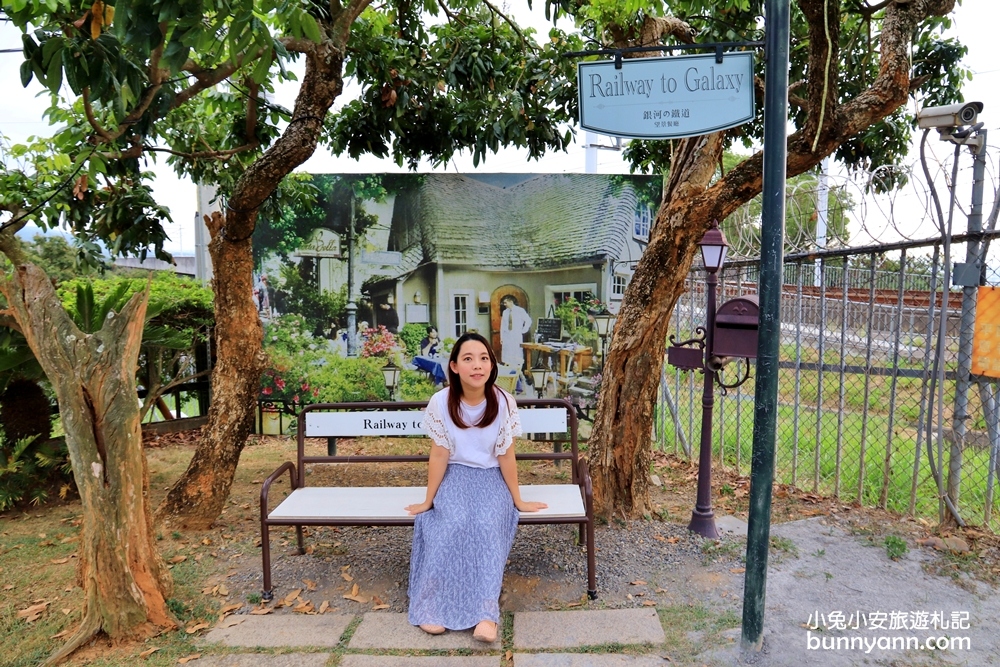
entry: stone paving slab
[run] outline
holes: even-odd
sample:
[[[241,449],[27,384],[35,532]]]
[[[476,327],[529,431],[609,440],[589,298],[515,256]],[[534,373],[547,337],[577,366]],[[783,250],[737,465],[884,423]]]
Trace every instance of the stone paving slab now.
[[[385,656],[363,655],[345,655],[341,660],[340,667],[477,667],[498,667],[501,659],[497,656],[460,656],[456,657],[436,656]]]
[[[716,527],[720,534],[740,537],[747,537],[748,533],[748,522],[730,515],[725,515],[715,518]]]
[[[340,638],[354,617],[350,615],[338,614],[306,615],[300,614],[271,614],[258,616],[244,615],[228,617],[206,635],[205,641],[236,647],[298,647],[305,646],[336,647]]]
[[[328,653],[296,653],[277,655],[255,654],[235,654],[220,656],[210,656],[202,657],[194,663],[200,667],[325,667],[332,655]]]
[[[440,635],[429,635],[408,622],[406,613],[369,612],[365,614],[361,623],[354,633],[348,645],[352,649],[417,649],[422,650],[445,649],[467,649],[483,651],[499,650],[501,645],[498,632],[498,640],[493,644],[486,644],[472,639],[472,628],[462,631],[448,631]]]
[[[602,645],[611,643],[622,644],[661,643],[665,641],[665,635],[655,608],[579,611],[519,612],[514,614],[514,648],[519,650],[530,649],[552,649]]]
[[[667,663],[660,655],[646,655],[638,656],[615,654],[587,654],[583,653],[569,654],[528,654],[514,653],[514,667],[662,667]]]

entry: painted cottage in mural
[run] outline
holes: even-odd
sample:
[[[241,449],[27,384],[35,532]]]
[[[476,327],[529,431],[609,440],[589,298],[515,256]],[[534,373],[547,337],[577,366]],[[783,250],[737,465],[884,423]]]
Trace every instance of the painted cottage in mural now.
[[[498,355],[502,354],[501,325],[511,329],[513,317],[501,315],[510,304],[525,310],[532,323],[523,336],[526,343],[552,333],[538,331],[539,318],[553,318],[555,307],[570,296],[582,301],[593,296],[606,303],[615,314],[648,237],[654,209],[641,202],[634,185],[643,177],[628,178],[589,174],[537,175],[446,175],[425,175],[418,186],[395,197],[386,251],[402,253],[397,267],[385,267],[364,282],[364,289],[376,304],[388,299],[396,304],[401,324],[420,323],[435,325],[443,338],[455,337],[474,329],[491,339]]]

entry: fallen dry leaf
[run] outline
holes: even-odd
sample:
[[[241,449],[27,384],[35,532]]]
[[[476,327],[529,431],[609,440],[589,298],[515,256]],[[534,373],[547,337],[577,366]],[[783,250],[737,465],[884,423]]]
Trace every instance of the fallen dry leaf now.
[[[62,564],[66,563],[71,559],[68,557],[63,557],[65,558],[56,559],[52,559],[49,561],[53,564]]]
[[[658,588],[660,587],[656,588],[654,592],[657,593],[664,593],[668,592],[668,590],[663,588]]]
[[[567,606],[568,608],[581,606],[583,603],[578,601],[577,602],[573,602],[566,604],[566,608]]]
[[[226,585],[221,583],[218,587],[218,595],[223,596],[227,596],[229,595],[229,591]]]
[[[288,594],[282,601],[285,606],[291,606],[297,597],[298,598],[302,591],[302,589],[295,589]]]
[[[31,623],[38,619],[46,609],[49,603],[44,601],[37,604],[35,604],[17,612],[17,617],[24,619],[27,623]]]
[[[253,609],[249,613],[252,615],[260,615],[269,614],[273,612],[273,608],[269,607],[261,607]]]
[[[210,627],[209,623],[203,622],[187,627],[186,631],[187,634],[192,634],[200,630]]]
[[[376,605],[371,609],[376,610],[387,609],[391,606],[387,604],[378,604],[380,605]]]
[[[359,586],[357,583],[355,583],[350,594],[341,596],[346,599],[347,599],[364,604],[368,603],[370,599],[360,595]]]
[[[16,585],[12,584],[8,584],[3,587],[4,592],[5,591],[8,591],[14,589]]]
[[[307,591],[315,591],[317,587],[316,582],[308,579],[304,579],[302,580],[306,587]]]
[[[70,608],[62,608],[61,610],[64,615],[69,615],[72,611],[72,609]]]
[[[651,606],[655,606],[655,602],[651,600],[647,600],[642,603],[642,604],[647,607]]]
[[[744,573],[747,569],[744,567],[737,567],[739,568],[734,568],[730,569],[730,572],[736,574]]]
[[[218,627],[222,628],[226,628],[233,627],[242,623],[246,620],[246,616],[241,616],[237,617],[231,618],[220,623]]]
[[[157,647],[153,647],[139,653],[139,658],[146,658],[160,649]]]
[[[50,637],[50,639],[58,639],[66,636],[70,634],[71,631],[68,629],[66,629]]]
[[[197,653],[184,657],[178,659],[178,664],[185,664],[191,661],[199,659],[201,657],[201,653]]]
[[[353,580],[353,576],[346,572],[342,572],[341,575],[344,580],[348,582],[354,581]]]
[[[666,540],[669,544],[674,544],[680,541],[680,538],[675,536],[676,537],[671,537]]]
[[[312,602],[308,600],[305,600],[295,607],[293,609],[294,612],[303,613],[309,613],[314,612],[314,608]]]
[[[188,557],[184,555],[177,555],[173,557],[168,561],[168,562],[172,564],[176,564],[185,561]]]
[[[242,607],[244,603],[235,603],[226,605],[220,609],[220,614],[225,614],[236,610]]]
[[[646,585],[647,583],[646,581],[642,580],[635,580],[630,582],[631,585]]]
[[[328,600],[324,600],[321,604],[318,610],[318,613],[321,614],[325,613],[330,607],[329,601]]]

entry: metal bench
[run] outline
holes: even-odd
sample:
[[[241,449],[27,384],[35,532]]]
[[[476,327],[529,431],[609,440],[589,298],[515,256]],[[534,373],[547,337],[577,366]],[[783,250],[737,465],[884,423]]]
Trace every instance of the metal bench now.
[[[261,542],[263,569],[263,600],[273,600],[269,532],[271,526],[295,526],[299,553],[305,553],[302,526],[413,526],[415,517],[406,513],[404,506],[424,501],[426,487],[306,487],[305,465],[328,463],[372,463],[427,462],[429,455],[337,455],[333,439],[343,437],[388,437],[425,436],[421,422],[426,402],[390,402],[386,403],[345,403],[308,405],[299,414],[297,436],[297,460],[285,462],[263,481],[260,498]],[[520,524],[578,524],[580,541],[587,546],[588,596],[596,600],[596,582],[592,485],[587,463],[578,453],[578,423],[574,406],[562,399],[525,399],[517,401],[524,433],[570,434],[571,451],[517,453],[518,460],[572,460],[572,484],[520,485],[523,499],[546,502],[549,507],[536,513],[520,513]],[[290,479],[290,494],[269,511],[269,492],[271,484],[287,471]],[[305,456],[306,437],[328,439],[328,456]]]

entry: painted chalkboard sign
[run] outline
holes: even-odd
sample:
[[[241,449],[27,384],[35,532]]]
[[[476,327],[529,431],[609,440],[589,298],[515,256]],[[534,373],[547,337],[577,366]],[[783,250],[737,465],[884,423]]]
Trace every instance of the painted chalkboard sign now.
[[[536,332],[538,340],[542,342],[553,340],[560,340],[562,336],[562,321],[558,318],[539,318],[537,321]]]

